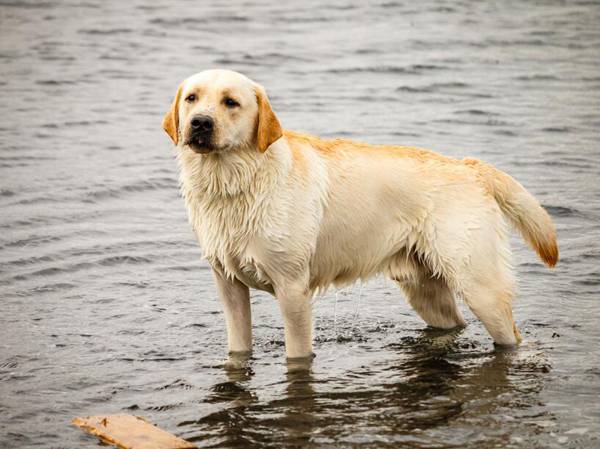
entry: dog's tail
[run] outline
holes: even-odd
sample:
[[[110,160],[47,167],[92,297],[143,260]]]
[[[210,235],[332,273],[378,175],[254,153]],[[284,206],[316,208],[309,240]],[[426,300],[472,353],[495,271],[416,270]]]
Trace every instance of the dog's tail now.
[[[494,197],[504,214],[515,228],[520,232],[524,239],[537,253],[547,266],[552,267],[556,265],[559,255],[554,224],[546,211],[538,202],[523,186],[510,176],[488,164],[478,160],[469,158],[463,160],[463,163],[476,169],[483,180],[488,191]]]

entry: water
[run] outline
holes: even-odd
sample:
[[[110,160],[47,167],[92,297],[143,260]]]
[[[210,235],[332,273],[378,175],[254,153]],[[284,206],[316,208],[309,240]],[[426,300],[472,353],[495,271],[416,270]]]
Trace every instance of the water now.
[[[126,2],[91,0],[84,2],[0,1],[0,292],[0,447],[95,448],[97,442],[68,424],[75,415],[126,413],[139,415],[205,447],[409,447],[413,448],[600,447],[600,244],[600,4],[596,2],[336,2],[326,7],[317,2],[222,2]],[[544,268],[520,240],[514,238],[515,265],[520,285],[514,313],[526,341],[516,352],[495,351],[485,330],[466,310],[470,326],[454,335],[427,329],[404,302],[397,288],[381,279],[315,300],[317,357],[309,373],[284,363],[282,322],[275,303],[267,294],[254,294],[255,354],[226,370],[223,320],[211,276],[191,233],[178,191],[174,150],[159,125],[180,80],[194,72],[213,67],[234,68],[263,83],[284,126],[325,136],[347,136],[361,140],[422,146],[456,157],[481,157],[515,176],[547,207],[557,224],[562,259],[555,271]]]

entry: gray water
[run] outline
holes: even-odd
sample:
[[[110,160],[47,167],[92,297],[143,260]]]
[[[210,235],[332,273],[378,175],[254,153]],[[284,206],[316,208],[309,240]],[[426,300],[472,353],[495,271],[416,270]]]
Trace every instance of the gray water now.
[[[138,415],[204,447],[364,447],[383,448],[600,447],[600,3],[591,1],[413,2],[270,2],[114,1],[54,2],[1,0],[0,7],[0,447],[97,448],[97,442],[69,424],[76,415],[127,413]],[[328,137],[343,136],[373,142],[423,146],[455,157],[474,156],[495,164],[521,181],[551,213],[557,225],[562,258],[556,269],[548,270],[516,236],[512,242],[519,289],[514,312],[526,342],[516,351],[496,351],[481,324],[465,311],[470,326],[453,334],[425,328],[392,284],[379,279],[315,299],[316,358],[309,372],[285,364],[282,323],[275,301],[266,294],[253,294],[255,349],[253,357],[227,369],[223,318],[209,270],[189,228],[178,188],[174,150],[159,125],[180,80],[195,72],[214,67],[237,69],[265,85],[283,126]]]

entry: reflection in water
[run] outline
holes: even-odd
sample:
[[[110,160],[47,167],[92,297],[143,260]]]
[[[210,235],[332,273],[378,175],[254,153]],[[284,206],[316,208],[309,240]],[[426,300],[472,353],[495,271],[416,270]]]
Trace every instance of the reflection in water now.
[[[211,392],[204,401],[208,403],[225,403],[227,407],[204,417],[196,421],[183,421],[178,426],[186,426],[193,425],[205,429],[210,429],[211,435],[219,437],[215,446],[236,447],[252,447],[256,437],[251,434],[253,426],[252,420],[247,412],[252,405],[257,403],[256,395],[251,392],[247,385],[253,374],[251,366],[251,355],[241,354],[231,354],[224,364],[224,371],[228,381],[216,384],[211,388]],[[200,439],[188,438],[190,440],[198,440]]]
[[[372,445],[375,428],[378,447],[392,446],[402,443],[402,447],[425,447],[435,440],[440,447],[453,447],[485,441],[489,444],[509,444],[514,430],[505,422],[496,429],[489,416],[496,413],[496,420],[502,421],[502,409],[510,407],[529,409],[537,406],[537,395],[543,382],[539,374],[549,371],[544,356],[534,348],[523,347],[517,350],[479,351],[475,343],[459,339],[460,331],[448,332],[426,329],[414,338],[405,336],[400,343],[387,346],[392,357],[337,376],[331,376],[326,372],[319,372],[318,361],[288,362],[284,388],[280,397],[261,400],[250,386],[253,375],[251,358],[229,360],[224,367],[227,381],[214,386],[205,402],[222,404],[223,408],[196,421],[182,422],[180,426],[194,426],[192,440],[200,442],[203,447],[278,447],[283,440],[291,447],[325,446],[329,444]],[[457,422],[470,431],[456,432]]]
[[[280,400],[271,401],[269,407],[280,412],[276,416],[271,426],[280,428],[281,434],[279,438],[288,442],[291,446],[304,447],[308,446],[318,423],[317,395],[313,386],[315,382],[312,372],[312,360],[304,360],[287,361],[286,383],[285,392]],[[263,422],[262,425],[268,427],[269,422]]]

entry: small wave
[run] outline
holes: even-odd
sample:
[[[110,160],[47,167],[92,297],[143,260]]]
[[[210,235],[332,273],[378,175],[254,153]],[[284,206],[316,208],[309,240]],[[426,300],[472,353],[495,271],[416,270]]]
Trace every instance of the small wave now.
[[[138,79],[139,75],[133,73],[125,70],[111,69],[102,69],[98,71],[98,74],[105,75],[109,79]],[[93,111],[95,109],[90,109]],[[95,110],[98,111],[100,110]]]
[[[43,156],[37,155],[20,155],[18,156],[0,156],[0,161],[39,161],[44,160],[42,161],[56,160],[56,158],[54,157]]]
[[[399,86],[396,91],[412,93],[432,93],[447,89],[463,89],[471,87],[470,85],[462,82],[447,82],[445,83],[435,83],[427,85],[421,86]]]
[[[557,133],[567,133],[572,131],[572,129],[566,126],[550,126],[552,127],[548,127],[542,128],[542,131],[546,132]]]
[[[556,34],[556,30],[534,30],[527,33],[530,35],[533,36],[551,36]]]
[[[53,86],[68,85],[72,85],[77,84],[77,81],[71,80],[61,80],[51,79],[47,79],[45,80],[39,80],[35,81],[36,84],[46,86]]]
[[[44,244],[56,242],[62,240],[62,237],[54,236],[33,236],[25,239],[19,239],[5,243],[2,247],[19,247],[38,246]],[[7,227],[12,229],[12,225]]]
[[[71,283],[54,283],[52,284],[48,284],[36,287],[31,289],[28,293],[37,293],[54,292],[59,291],[70,290],[77,287]]]
[[[27,9],[50,9],[55,6],[52,2],[25,1],[0,1],[0,7],[9,7]]]
[[[120,360],[130,361],[149,362],[173,362],[185,360],[185,357],[175,357],[169,356],[163,355],[165,356],[148,357],[144,357],[139,359],[125,358],[121,358]]]
[[[430,10],[433,12],[439,12],[444,13],[444,14],[457,12],[458,11],[454,8],[445,6],[438,6],[440,7],[435,7]]]
[[[236,66],[240,65],[255,66],[264,65],[257,61],[250,59],[236,59],[224,57],[225,58],[218,58],[213,61],[215,64],[219,64],[227,66]]]
[[[400,74],[413,73],[414,71],[409,67],[396,66],[386,65],[378,65],[380,66],[364,67],[333,68],[325,70],[326,73],[339,74],[362,73],[381,73]]]
[[[470,109],[466,110],[463,110],[455,111],[456,114],[463,114],[477,116],[485,116],[498,115],[497,113],[493,113],[491,112],[478,109]]]
[[[158,25],[166,27],[179,27],[187,25],[193,25],[211,23],[226,23],[235,22],[239,23],[244,22],[248,22],[250,19],[244,16],[226,15],[217,15],[219,16],[201,17],[164,18],[158,18],[150,19],[149,23],[153,25]]]
[[[110,189],[93,191],[86,194],[87,199],[92,201],[110,198],[115,198],[127,193],[132,193],[164,189],[176,188],[177,184],[173,178],[167,177],[154,178],[156,179],[139,181],[139,182],[124,185],[118,188],[114,188]]]
[[[460,125],[473,124],[474,122],[466,120],[453,119],[447,118],[449,119],[437,119],[433,120],[433,123],[439,123],[456,125]]]
[[[404,137],[421,137],[421,134],[416,133],[412,132],[400,131],[394,131],[389,134],[393,136]]]
[[[38,80],[34,83],[43,86],[70,86],[78,83],[78,81],[72,80],[62,80],[52,79],[49,79],[45,80]]]
[[[19,205],[32,205],[50,203],[63,203],[65,199],[54,196],[55,197],[41,196],[42,197],[37,197],[19,200],[10,204]]]
[[[206,324],[202,323],[192,323],[190,324],[185,326],[185,328],[204,328],[208,327]]]
[[[168,19],[160,18],[150,19],[148,23],[155,25],[174,26],[189,25],[194,24],[201,23],[206,21],[206,19],[198,18],[183,17],[181,18],[176,18]]]
[[[579,210],[572,208],[562,206],[542,205],[547,212],[551,215],[555,217],[580,217],[584,215]]]
[[[112,256],[104,258],[97,262],[99,265],[106,266],[110,266],[126,264],[138,264],[151,263],[154,261],[146,257],[140,256],[136,256],[123,255],[119,256]]]
[[[18,367],[18,362],[13,358],[9,358],[11,359],[6,360],[1,363],[0,364],[0,369],[14,369]]]
[[[590,277],[586,279],[578,279],[573,281],[574,284],[582,286],[599,286],[600,284],[600,274],[596,273],[591,275],[590,276]]]
[[[559,160],[545,160],[530,164],[522,164],[525,165],[541,165],[549,167],[571,168],[578,169],[577,172],[595,171],[595,167],[592,162],[584,160],[570,160],[567,158],[562,158]]]
[[[424,93],[429,92],[429,88],[420,88],[408,86],[401,86],[397,88],[396,87],[396,91],[402,92],[413,93]]]
[[[214,62],[218,64],[235,65],[249,65],[256,66],[273,65],[291,61],[308,62],[312,61],[311,59],[295,55],[278,52],[268,52],[270,53],[258,54],[255,55],[247,54],[242,55],[237,58],[229,57],[224,57],[215,59]]]
[[[161,412],[164,411],[168,411],[179,407],[183,405],[183,402],[178,402],[180,403],[162,405],[158,406],[153,406],[145,407],[144,410],[155,411]]]
[[[110,53],[106,53],[99,56],[98,59],[102,60],[117,61],[130,61],[132,57],[128,56],[121,56]]]
[[[385,2],[380,4],[379,7],[382,8],[386,9],[399,8],[404,8],[406,7],[406,3],[402,2],[391,1],[389,2]]]
[[[48,256],[33,256],[35,257],[24,258],[6,262],[6,265],[11,266],[22,266],[35,265],[39,263],[51,262],[55,261],[55,258]]]
[[[9,168],[24,167],[28,167],[32,164],[24,163],[15,163],[11,164],[5,163],[0,163],[0,167],[3,168]]]
[[[149,284],[146,282],[141,281],[139,282],[119,282],[116,284],[128,287],[133,287],[139,289],[144,289],[148,288]]]
[[[8,229],[12,229],[21,227],[36,226],[47,225],[52,221],[48,218],[42,217],[26,219],[17,220],[10,222],[4,223],[0,225],[0,228]]]
[[[355,54],[363,55],[364,54],[379,54],[383,53],[382,50],[373,48],[362,48],[355,50]]]
[[[395,102],[398,100],[391,96],[379,96],[379,97],[371,95],[357,95],[359,96],[345,97],[339,99],[347,99],[362,102],[372,103],[373,102],[381,103],[388,102]]]
[[[298,16],[286,16],[284,21],[291,23],[324,23],[331,22],[337,19],[333,18],[335,17],[315,16],[304,17]]]
[[[470,87],[470,85],[466,83],[462,82],[454,81],[456,82],[435,83],[431,84],[429,87],[433,89],[443,88],[460,88],[458,89],[466,88]]]
[[[530,75],[523,75],[515,77],[516,80],[525,81],[557,81],[561,80],[557,77],[553,75],[541,74],[534,74]]]
[[[75,57],[67,56],[62,56],[48,55],[44,54],[39,56],[40,61],[41,60],[48,61],[56,61],[71,62],[76,60],[76,58]]]
[[[102,124],[108,124],[109,122],[105,120],[80,120],[78,121],[68,121],[64,122],[65,127],[66,126],[92,126]]]
[[[28,279],[32,277],[47,276],[52,276],[65,273],[71,273],[78,270],[83,269],[92,268],[94,264],[88,263],[79,264],[73,265],[68,268],[51,267],[39,270],[33,272],[28,275],[21,275],[15,276],[15,279],[22,280]]]
[[[176,266],[172,266],[166,267],[166,269],[174,271],[178,271],[189,272],[194,271],[200,269],[204,268],[203,267],[199,265],[198,266],[194,265],[182,266],[184,265],[174,265]]]
[[[102,35],[102,36],[122,34],[128,34],[133,32],[134,30],[130,28],[115,28],[111,29],[81,29],[77,32],[81,34],[96,35]]]
[[[194,388],[191,384],[187,383],[184,379],[179,378],[172,382],[168,384],[155,388],[155,390],[180,389],[189,390]]]
[[[600,259],[600,251],[596,250],[590,250],[592,251],[588,251],[581,253],[583,254],[578,255],[579,258],[586,259],[594,259],[592,260]]]
[[[514,137],[518,135],[516,132],[508,129],[497,129],[499,130],[494,130],[494,134],[501,135],[501,136]]]
[[[279,52],[268,52],[270,53],[261,54],[254,56],[250,56],[256,59],[262,60],[269,59],[276,59],[280,60],[291,61],[308,62],[313,61],[313,59],[296,55],[283,53]]]
[[[356,9],[356,5],[346,4],[342,4],[338,5],[323,5],[323,9],[327,9],[339,11],[344,11]]]
[[[491,38],[493,39],[487,39],[479,44],[483,46],[515,47],[520,46],[532,46],[537,47],[550,46],[554,46],[553,42],[548,40],[540,39],[532,38],[534,39],[517,39],[511,40],[497,39]],[[473,44],[478,45],[474,41]]]
[[[449,69],[449,67],[441,65],[427,64],[415,64],[409,67],[412,68],[410,69],[417,71],[422,71],[441,70],[445,70]]]
[[[16,275],[12,278],[15,280],[27,280],[38,277],[50,277],[65,274],[71,274],[83,270],[93,269],[94,267],[101,266],[110,266],[148,264],[155,260],[147,257],[139,256],[120,255],[118,256],[111,256],[99,259],[100,260],[82,262],[59,267],[50,267],[37,270],[29,273]]]

